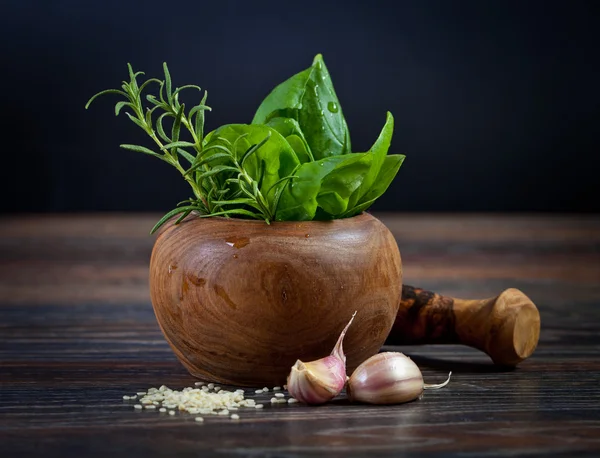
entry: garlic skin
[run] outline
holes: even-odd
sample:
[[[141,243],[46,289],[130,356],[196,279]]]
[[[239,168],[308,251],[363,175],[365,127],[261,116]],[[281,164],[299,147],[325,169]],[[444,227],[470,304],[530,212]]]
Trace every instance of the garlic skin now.
[[[352,374],[348,381],[347,388],[347,393],[349,400],[373,404],[396,404],[408,402],[416,399],[423,393],[424,383],[421,371],[415,363],[408,357],[401,353],[393,352],[383,352],[375,355],[363,362]]]
[[[287,379],[287,389],[291,397],[296,399],[301,402],[308,404],[322,404],[332,399],[341,393],[346,383],[347,379],[345,364],[346,358],[343,349],[343,340],[346,333],[356,314],[356,311],[346,326],[341,333],[335,346],[330,355],[321,359],[305,363],[299,360],[293,365]]]
[[[332,356],[328,356],[319,360],[307,363],[298,360],[292,368],[287,380],[288,391],[291,396],[301,402],[308,404],[322,404],[332,399],[340,393],[344,387],[346,379],[345,363],[336,357]]]

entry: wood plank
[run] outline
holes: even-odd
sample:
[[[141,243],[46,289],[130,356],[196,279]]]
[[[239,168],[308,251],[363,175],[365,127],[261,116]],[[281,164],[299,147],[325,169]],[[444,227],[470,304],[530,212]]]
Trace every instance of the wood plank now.
[[[409,404],[385,407],[350,404],[342,397],[325,406],[270,405],[270,394],[257,395],[249,389],[246,395],[267,403],[264,410],[239,410],[240,421],[215,416],[198,425],[190,414],[162,415],[158,412],[136,411],[121,396],[164,384],[176,389],[192,385],[194,381],[179,364],[160,333],[148,298],[147,265],[154,238],[146,234],[158,215],[104,215],[30,216],[0,218],[0,448],[2,457],[39,456],[49,457],[222,456],[403,456],[417,453],[421,456],[598,456],[600,452],[600,337],[600,219],[594,216],[460,215],[381,215],[401,246],[406,282],[450,295],[469,298],[491,296],[508,287],[520,287],[538,304],[542,318],[541,342],[533,356],[512,371],[500,370],[483,353],[461,346],[384,347],[409,354],[422,369],[427,381],[438,382],[452,369],[454,376],[446,389],[426,392],[423,399]]]

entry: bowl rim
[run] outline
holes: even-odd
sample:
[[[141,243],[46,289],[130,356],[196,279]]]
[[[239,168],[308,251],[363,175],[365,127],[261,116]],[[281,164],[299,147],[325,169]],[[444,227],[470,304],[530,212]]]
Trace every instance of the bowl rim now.
[[[296,220],[286,221],[273,221],[267,224],[264,220],[240,218],[229,218],[222,216],[209,216],[202,218],[196,217],[193,213],[189,215],[178,224],[174,224],[178,217],[177,214],[169,220],[154,234],[158,237],[170,229],[194,222],[205,220],[225,222],[232,224],[245,226],[249,225],[271,227],[283,228],[293,226],[312,227],[330,225],[344,225],[363,220],[374,219],[378,219],[366,210],[357,215],[346,218],[340,218],[328,220],[320,220],[300,221]]]

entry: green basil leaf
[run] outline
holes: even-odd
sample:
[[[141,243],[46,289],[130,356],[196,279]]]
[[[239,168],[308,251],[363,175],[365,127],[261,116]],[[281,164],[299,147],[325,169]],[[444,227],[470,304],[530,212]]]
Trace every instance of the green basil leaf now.
[[[321,55],[315,57],[311,67],[293,76],[276,87],[264,100],[259,107],[251,124],[265,124],[274,118],[280,117],[293,119],[297,121],[312,154],[316,160],[328,157],[350,153],[351,147],[349,131],[330,77]]]
[[[387,155],[373,184],[369,190],[364,195],[357,205],[352,208],[339,217],[343,218],[357,215],[366,210],[386,191],[395,177],[405,158],[405,155]]]
[[[204,146],[204,150],[216,145],[224,146],[232,150],[237,160],[241,160],[251,147],[262,142],[268,137],[266,142],[245,160],[243,168],[253,179],[259,182],[261,192],[265,192],[273,186],[278,180],[291,174],[300,163],[292,148],[281,134],[272,128],[264,125],[231,124],[220,127],[206,136],[207,141]],[[215,149],[215,154],[220,150]],[[287,185],[283,182],[282,186]]]
[[[372,186],[377,178],[390,146],[394,128],[394,119],[391,113],[387,112],[386,121],[377,139],[367,153],[372,156],[372,161],[370,169],[359,188],[353,193],[349,200],[348,207],[351,208],[357,205]]]
[[[277,117],[269,120],[266,124],[276,130],[285,138],[295,151],[300,163],[315,161],[310,149],[310,148],[298,123],[295,119],[289,118]]]
[[[320,219],[330,219],[347,211],[349,198],[352,194],[361,184],[370,168],[372,160],[372,155],[366,153],[332,156],[318,161],[305,163],[298,168],[290,185],[286,187],[281,195],[276,215],[276,220],[297,220],[304,221],[313,220],[317,214],[317,208],[323,209],[318,214]]]

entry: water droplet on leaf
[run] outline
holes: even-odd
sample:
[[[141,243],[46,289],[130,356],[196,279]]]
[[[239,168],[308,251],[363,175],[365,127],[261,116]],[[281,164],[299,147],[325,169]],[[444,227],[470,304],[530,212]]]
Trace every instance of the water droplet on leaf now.
[[[339,109],[337,103],[330,101],[327,106],[328,110],[333,113],[337,113]]]

